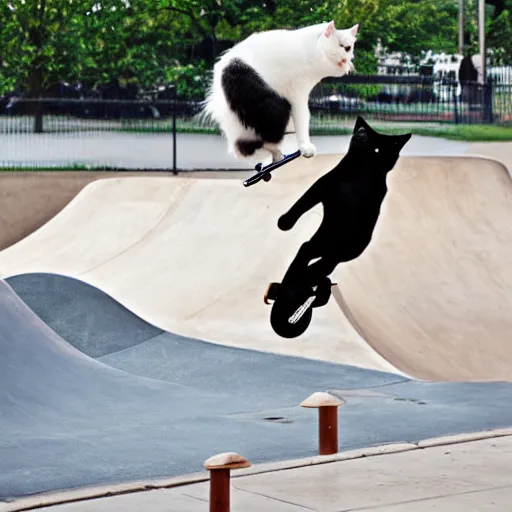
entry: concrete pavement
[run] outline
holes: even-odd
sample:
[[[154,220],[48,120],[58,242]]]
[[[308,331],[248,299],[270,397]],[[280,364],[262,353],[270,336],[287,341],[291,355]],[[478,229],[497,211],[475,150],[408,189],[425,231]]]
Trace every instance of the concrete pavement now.
[[[103,166],[130,169],[172,169],[172,138],[170,133],[143,133],[79,132],[77,133],[19,134],[0,134],[0,167],[13,166],[20,166],[36,168],[44,167]],[[226,142],[217,134],[197,134],[179,133],[177,137],[177,168],[182,170],[231,169],[253,169],[258,159],[238,160],[227,153]],[[468,143],[432,137],[414,136],[401,154],[406,155],[444,155],[465,154]],[[350,136],[315,136],[311,139],[316,146],[319,154],[339,154],[347,151]],[[286,135],[283,150],[288,153],[296,150],[295,135]]]
[[[8,278],[8,283],[0,282],[0,411],[2,415],[0,446],[0,500],[22,499],[40,493],[103,485],[130,487],[134,480],[152,481],[195,473],[206,458],[220,451],[238,451],[256,464],[305,458],[317,453],[317,412],[298,405],[312,393],[325,390],[346,400],[339,412],[339,449],[345,453],[353,449],[406,442],[412,445],[430,437],[509,427],[512,423],[512,412],[507,406],[512,390],[512,383],[431,383],[405,379],[398,375],[332,363],[223,346],[162,331],[142,321],[104,293],[80,281],[57,275],[27,274]]]
[[[389,445],[380,449],[365,449],[332,456],[317,457],[292,463],[289,470],[284,463],[231,471],[231,512],[349,512],[353,511],[396,512],[508,512],[512,501],[512,431],[495,431],[472,436],[426,440],[417,444]],[[49,505],[55,500],[69,503],[42,509],[48,512],[170,512],[208,512],[209,488],[208,474],[204,472],[195,476],[195,480],[206,479],[202,482],[187,484],[169,481],[155,482],[156,489],[101,498],[106,489],[99,488],[86,490],[91,499],[87,501],[80,501],[80,493],[57,494],[45,501]],[[20,506],[33,506],[46,500],[39,498],[30,498],[15,505],[0,505],[0,512],[20,510]]]

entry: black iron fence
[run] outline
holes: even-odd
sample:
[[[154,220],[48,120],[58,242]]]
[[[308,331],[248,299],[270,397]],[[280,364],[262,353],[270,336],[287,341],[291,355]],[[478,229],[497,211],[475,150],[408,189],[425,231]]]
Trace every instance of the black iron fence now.
[[[143,99],[139,100],[72,98],[45,98],[33,99],[12,97],[0,112],[0,168],[53,168],[58,167],[87,168],[115,168],[124,167],[166,169],[177,170],[177,135],[179,131],[194,129],[189,127],[191,120],[195,120],[199,109],[199,103],[177,100],[159,100]],[[154,148],[152,155],[160,153],[160,157],[153,163],[144,163],[144,153],[148,159],[147,146]]]
[[[319,116],[318,131],[328,131],[338,120],[360,114],[372,120],[400,122],[421,122],[467,124],[512,124],[512,83],[497,83],[491,78],[484,84],[446,79],[436,80],[430,77],[408,76],[369,76],[363,77],[355,75],[337,79],[327,79],[318,84],[312,92],[310,102],[312,114]]]
[[[13,96],[0,98],[0,168],[32,167],[126,167],[128,159],[138,168],[161,168],[177,170],[177,133],[218,132],[218,128],[200,115],[201,101],[184,101],[170,93],[166,100],[147,92],[142,99],[54,98],[31,99]],[[314,135],[345,133],[357,115],[379,122],[492,124],[512,125],[512,83],[490,79],[485,84],[473,83],[461,83],[455,80],[436,80],[431,77],[409,76],[365,76],[353,75],[337,79],[326,79],[315,87],[310,97],[311,131]],[[156,153],[161,153],[159,160],[151,160]]]

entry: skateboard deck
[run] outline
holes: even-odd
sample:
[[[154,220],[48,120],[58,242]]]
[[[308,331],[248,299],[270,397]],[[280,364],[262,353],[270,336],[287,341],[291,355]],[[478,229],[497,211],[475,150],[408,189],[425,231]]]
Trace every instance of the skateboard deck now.
[[[312,320],[313,308],[324,306],[330,299],[332,282],[327,278],[322,285],[313,287],[306,285],[284,285],[281,283],[270,283],[264,295],[264,302],[269,305],[269,300],[273,301],[270,317],[270,323],[275,333],[284,338],[294,338],[299,336],[305,332],[309,326]]]
[[[280,160],[276,162],[273,162],[263,167],[261,163],[259,163],[255,166],[256,174],[247,179],[243,183],[246,188],[262,180],[268,182],[271,178],[271,172],[276,169],[300,156],[301,154],[300,150],[296,151],[296,152],[286,155]]]

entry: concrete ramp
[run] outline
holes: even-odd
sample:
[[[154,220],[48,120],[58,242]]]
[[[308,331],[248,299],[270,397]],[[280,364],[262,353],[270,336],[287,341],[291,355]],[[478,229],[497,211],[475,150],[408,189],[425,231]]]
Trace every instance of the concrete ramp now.
[[[319,177],[339,161],[340,155],[328,155],[309,160],[301,159],[275,172],[273,180],[245,189],[238,180],[137,177],[101,180],[87,186],[59,215],[24,240],[0,253],[0,276],[6,277],[29,272],[50,272],[75,277],[100,288],[143,319],[161,329],[222,344],[314,358],[406,374],[417,378],[443,380],[511,380],[512,352],[507,338],[511,322],[512,278],[509,262],[512,246],[510,222],[512,191],[508,171],[497,161],[468,157],[403,157],[389,178],[390,191],[371,246],[358,260],[338,267],[334,274],[340,288],[327,306],[315,311],[312,325],[302,337],[289,341],[275,336],[268,322],[270,308],[263,303],[262,294],[268,282],[280,279],[300,244],[312,234],[321,220],[321,206],[304,216],[291,232],[279,232],[276,219]]]
[[[339,284],[338,302],[362,335],[384,358],[402,370],[418,378],[433,380],[512,380],[512,343],[510,337],[512,330],[512,183],[507,168],[495,161],[469,157],[423,159],[419,162],[402,161],[397,172],[390,175],[389,184],[391,193],[383,208],[376,233],[369,248],[360,258],[337,268],[335,274]]]
[[[106,355],[125,351],[129,348],[139,345],[164,333],[136,316],[101,291],[81,281],[60,275],[31,273],[26,275],[18,275],[6,280],[7,283],[24,303],[51,329],[79,351],[90,357],[98,359]]]
[[[281,278],[300,244],[314,232],[321,219],[321,209],[300,221],[291,234],[277,230],[276,219],[298,195],[337,159],[318,160],[322,165],[311,173],[310,163],[303,161],[289,169],[280,169],[271,185],[264,184],[245,189],[240,181],[179,178],[134,177],[99,180],[89,185],[53,219],[28,237],[0,253],[0,275],[5,278],[19,274],[37,272],[61,274],[80,279],[104,291],[143,319],[162,330],[227,345],[357,365],[362,367],[396,372],[395,368],[378,355],[358,334],[340,312],[335,300],[315,312],[315,320],[310,329],[299,340],[285,340],[274,333],[269,323],[270,308],[262,301],[267,282]]]

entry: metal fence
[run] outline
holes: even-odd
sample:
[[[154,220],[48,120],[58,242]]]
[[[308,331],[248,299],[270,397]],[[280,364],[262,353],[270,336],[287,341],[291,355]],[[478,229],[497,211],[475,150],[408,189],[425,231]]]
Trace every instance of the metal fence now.
[[[217,127],[199,116],[202,103],[178,99],[153,99],[147,93],[145,99],[136,100],[84,98],[58,98],[28,99],[13,96],[0,101],[0,168],[42,169],[47,168],[124,168],[177,170],[178,133],[218,133]],[[314,135],[347,133],[356,115],[362,115],[370,121],[419,123],[490,124],[512,125],[512,84],[489,80],[485,85],[447,80],[436,81],[429,77],[407,76],[353,76],[324,80],[314,88],[310,97],[311,131]]]
[[[312,92],[310,103],[313,117],[317,116],[319,120],[313,120],[318,133],[327,133],[338,125],[341,120],[360,114],[371,120],[386,122],[403,122],[471,124],[512,124],[512,83],[495,83],[493,79],[484,84],[473,82],[460,83],[456,80],[435,80],[429,77],[407,76],[376,76],[363,77],[357,76],[348,76],[341,79],[327,79],[318,84]]]
[[[52,169],[56,168],[87,169],[107,169],[112,168],[177,170],[177,134],[189,120],[195,118],[198,110],[198,104],[176,100],[69,99],[55,98],[32,99],[12,98],[0,114],[0,167],[6,169]]]

